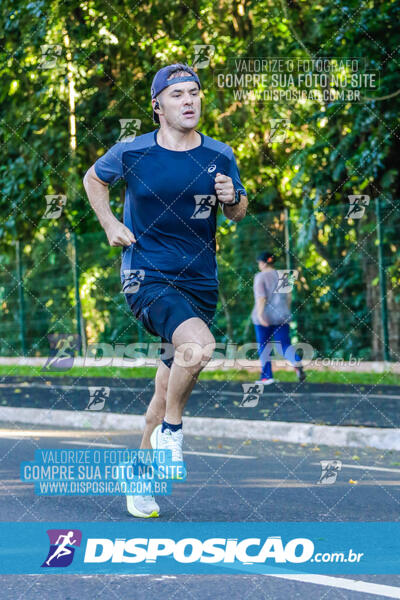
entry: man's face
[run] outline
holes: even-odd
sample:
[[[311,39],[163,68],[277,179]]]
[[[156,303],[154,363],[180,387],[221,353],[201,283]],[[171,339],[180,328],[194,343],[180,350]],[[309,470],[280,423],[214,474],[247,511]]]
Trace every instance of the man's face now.
[[[196,82],[186,82],[173,84],[167,87],[159,96],[161,113],[160,123],[163,116],[169,126],[182,131],[195,129],[199,121],[201,113],[201,106],[200,91]],[[153,106],[155,102],[153,99]]]

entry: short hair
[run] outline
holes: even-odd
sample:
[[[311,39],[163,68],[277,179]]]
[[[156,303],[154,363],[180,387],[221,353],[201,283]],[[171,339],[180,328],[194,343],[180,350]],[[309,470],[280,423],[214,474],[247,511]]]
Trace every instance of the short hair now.
[[[275,261],[275,256],[271,253],[265,251],[258,254],[256,259],[257,261],[261,261],[267,264],[273,264]]]

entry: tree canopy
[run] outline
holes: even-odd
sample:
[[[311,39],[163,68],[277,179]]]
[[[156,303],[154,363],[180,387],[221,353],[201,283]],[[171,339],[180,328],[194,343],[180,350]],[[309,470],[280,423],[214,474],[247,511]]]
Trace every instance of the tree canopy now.
[[[20,240],[32,303],[41,293],[40,319],[50,318],[49,298],[56,295],[56,275],[64,270],[68,247],[58,256],[56,250],[66,230],[75,231],[80,241],[91,235],[103,249],[101,261],[92,244],[80,244],[80,281],[86,322],[96,338],[121,330],[122,325],[113,321],[101,295],[97,298],[93,286],[97,272],[116,269],[119,254],[105,245],[105,238],[81,186],[84,173],[121,135],[120,119],[139,119],[141,134],[153,129],[149,87],[156,70],[175,61],[195,64],[195,45],[213,46],[208,67],[197,69],[203,86],[203,113],[199,128],[206,134],[232,145],[251,202],[245,223],[232,226],[221,215],[219,232],[221,299],[217,328],[242,343],[250,334],[248,325],[255,252],[268,246],[280,255],[283,269],[286,263],[283,211],[289,208],[292,228],[291,263],[300,273],[297,285],[296,316],[300,338],[308,338],[320,352],[347,355],[352,352],[367,357],[381,357],[382,347],[375,205],[378,198],[382,207],[382,224],[392,356],[399,360],[399,185],[400,33],[399,28],[400,4],[396,2],[326,0],[314,3],[298,0],[230,0],[181,2],[152,0],[141,2],[91,0],[78,2],[5,0],[1,3],[0,44],[1,83],[0,88],[2,159],[0,166],[0,234],[2,249],[0,291],[5,313],[13,312],[9,300],[15,297],[15,240]],[[375,73],[377,86],[360,85],[360,100],[286,98],[281,101],[235,96],[235,89],[218,86],[218,74],[232,72],[236,60],[254,58],[314,61],[319,59],[358,60],[364,73]],[[370,197],[363,219],[344,219],[351,194]],[[43,219],[48,195],[66,195],[66,203],[59,219]],[[112,189],[111,202],[114,213],[122,219],[121,183]],[[286,122],[285,139],[274,139],[272,120]],[[71,111],[76,118],[76,148],[71,146]],[[259,93],[271,90],[270,79],[256,87]],[[68,278],[70,308],[74,303],[72,277]],[[43,328],[32,326],[31,337],[43,336]],[[277,91],[291,86],[283,79],[275,85]],[[311,88],[322,93],[325,87],[317,81]],[[349,74],[351,70],[345,66],[338,71]],[[277,75],[289,72],[283,66]]]

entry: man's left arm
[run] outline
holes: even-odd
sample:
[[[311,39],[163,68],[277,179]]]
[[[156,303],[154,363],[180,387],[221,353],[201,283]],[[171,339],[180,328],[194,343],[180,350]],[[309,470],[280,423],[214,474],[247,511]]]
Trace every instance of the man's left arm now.
[[[215,180],[215,186],[217,197],[221,205],[225,217],[233,221],[238,222],[245,217],[248,205],[248,201],[246,191],[241,181],[239,171],[234,154],[232,148],[228,157],[229,162],[226,175],[222,175],[221,173],[217,173]]]
[[[215,189],[218,200],[222,205],[222,209],[225,216],[232,221],[239,222],[245,217],[247,209],[248,203],[247,195],[240,193],[240,190],[235,190],[234,184],[231,177],[217,173],[215,180]],[[239,202],[236,201],[240,198]]]

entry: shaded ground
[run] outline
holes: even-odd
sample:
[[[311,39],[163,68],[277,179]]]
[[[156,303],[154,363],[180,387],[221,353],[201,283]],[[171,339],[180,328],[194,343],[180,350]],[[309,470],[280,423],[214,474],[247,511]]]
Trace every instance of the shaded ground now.
[[[400,387],[394,386],[322,384],[278,382],[265,388],[256,407],[242,407],[243,393],[242,383],[236,382],[200,380],[186,405],[185,414],[189,416],[299,422],[333,425],[356,425],[392,428],[400,426]],[[90,401],[89,386],[110,387],[110,393],[102,411],[131,414],[144,414],[154,389],[153,379],[97,378],[60,376],[52,378],[2,377],[0,385],[0,406],[47,408],[70,410],[84,410]]]
[[[400,452],[359,448],[340,448],[278,442],[205,437],[185,435],[184,447],[188,473],[187,481],[173,484],[173,495],[160,497],[161,515],[159,520],[175,521],[397,521],[399,517],[400,495]],[[0,424],[0,513],[2,521],[60,521],[123,521],[129,519],[123,496],[82,496],[58,497],[36,496],[32,484],[20,482],[20,462],[34,459],[34,451],[39,448],[84,448],[93,443],[97,447],[138,448],[140,435],[126,432],[106,432],[91,430],[68,430],[34,426],[32,432],[29,426]],[[320,460],[341,460],[343,465],[334,485],[317,485],[321,473]]]
[[[161,516],[154,523],[162,521],[321,521],[398,521],[400,494],[400,452],[380,451],[372,449],[336,448],[246,440],[234,440],[185,435],[185,457],[188,467],[187,482],[174,485],[172,496],[160,498]],[[354,580],[392,586],[390,597],[400,597],[400,575],[365,575],[332,577],[327,585],[256,575],[50,575],[0,575],[1,597],[8,599],[28,598],[34,600],[72,600],[76,598],[155,600],[164,596],[186,598],[193,600],[221,600],[227,596],[233,600],[280,600],[285,598],[317,600],[373,600],[381,597],[366,590],[362,593],[344,588],[345,582]],[[91,445],[136,448],[140,437],[126,432],[75,431],[45,427],[0,423],[0,513],[2,521],[125,522],[132,519],[126,511],[124,498],[116,496],[80,497],[47,497],[35,496],[32,485],[20,483],[20,461],[32,459],[37,448],[83,448]],[[344,465],[333,485],[317,485],[321,470],[319,460],[340,459]]]

